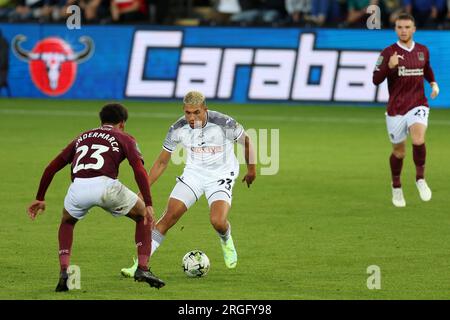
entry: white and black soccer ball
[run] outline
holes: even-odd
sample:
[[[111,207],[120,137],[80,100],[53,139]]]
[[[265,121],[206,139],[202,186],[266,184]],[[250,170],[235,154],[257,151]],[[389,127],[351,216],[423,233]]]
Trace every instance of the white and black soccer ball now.
[[[192,250],[185,254],[182,260],[182,267],[185,274],[189,277],[201,277],[205,276],[208,272],[210,268],[210,263],[209,259],[205,253],[199,250]]]

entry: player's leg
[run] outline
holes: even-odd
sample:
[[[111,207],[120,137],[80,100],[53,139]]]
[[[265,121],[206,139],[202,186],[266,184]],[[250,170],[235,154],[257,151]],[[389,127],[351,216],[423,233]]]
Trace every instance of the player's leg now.
[[[181,217],[187,210],[192,205],[196,202],[198,198],[191,187],[182,181],[178,181],[173,190],[169,198],[166,210],[161,218],[159,219],[151,233],[152,238],[150,255],[152,255],[161,244],[163,241],[167,232]],[[121,269],[121,274],[126,277],[132,277],[137,269],[137,261],[135,261],[133,266]]]
[[[156,240],[152,246],[152,254],[160,246],[164,239],[166,234],[170,228],[174,226],[182,216],[188,209],[193,203],[190,204],[190,201],[183,202],[183,201],[176,198],[171,197],[168,201],[167,207],[162,216],[158,221],[152,233]]]
[[[71,250],[73,241],[73,233],[75,225],[77,221],[83,219],[95,202],[95,199],[98,195],[96,185],[87,185],[83,183],[75,182],[70,185],[64,200],[64,206],[62,212],[62,217],[58,233],[60,270],[60,276],[58,284],[55,291],[59,292],[64,291],[68,291],[67,281],[68,277],[67,270],[70,265]]]
[[[392,152],[390,158],[390,164],[392,184],[392,200],[393,204],[397,207],[402,207],[406,206],[406,204],[403,193],[401,184],[401,180],[400,178],[403,164],[403,160],[405,156],[405,140],[403,142],[391,145],[393,146]]]
[[[228,213],[230,209],[230,205],[229,201],[217,199],[212,202],[210,206],[210,221],[219,236],[222,249],[224,255],[224,259],[225,263],[228,268],[235,268],[237,264],[237,251],[236,251],[231,233],[231,225],[228,219]]]
[[[70,215],[65,208],[63,208],[62,217],[60,225],[58,234],[59,246],[59,253],[60,267],[61,271],[66,271],[70,264],[70,259],[71,249],[73,241],[73,231],[76,224],[78,220]]]
[[[145,207],[145,203],[140,199],[136,196],[136,201],[134,206],[132,208],[126,215],[126,216],[135,221],[136,225],[135,232],[135,241],[137,249],[138,265],[139,269],[148,270],[148,263],[150,256],[151,244],[152,240],[151,235],[151,230],[152,218],[147,213]],[[147,222],[145,225],[145,218],[147,215]]]
[[[232,189],[236,178],[239,174],[238,168],[228,174],[220,175],[221,179],[211,181],[207,186],[205,191],[205,195],[207,198],[210,209],[210,220],[212,225],[218,234],[219,236],[225,263],[228,268],[235,268],[237,263],[237,254],[231,234],[231,226],[228,220],[228,213],[231,207],[232,199]]]
[[[105,182],[105,187],[101,198],[101,202],[97,204],[111,213],[114,217],[127,216],[136,222],[135,235],[135,242],[137,247],[138,259],[138,267],[144,270],[148,270],[148,263],[150,255],[151,241],[151,218],[146,211],[145,204],[138,196],[119,181],[112,179],[107,179]],[[145,218],[147,218],[148,223],[145,225]]]
[[[136,266],[131,276],[137,281],[146,282],[153,287],[159,288],[165,285],[164,282],[151,273],[148,267],[151,245],[151,232],[152,218],[146,209],[145,203],[133,192],[117,180],[105,177],[100,179],[102,184],[102,191],[100,196],[96,205],[101,207],[116,217],[126,216],[135,221],[136,225],[135,232],[135,241],[137,249],[138,258],[136,262]]]
[[[67,270],[70,264],[70,259],[71,251],[73,240],[73,233],[75,225],[78,220],[70,215],[65,208],[63,208],[62,217],[58,233],[59,249],[60,274],[60,278],[55,291],[60,292],[69,290],[67,285],[68,275]]]
[[[152,255],[161,244],[163,242],[165,235],[170,228],[178,221],[187,209],[184,203],[177,199],[173,198],[169,198],[168,205],[166,210],[163,215],[160,219],[156,224],[155,228],[151,232],[151,239],[152,237],[150,255]],[[125,277],[133,277],[138,267],[138,260],[134,260],[133,266],[126,268],[121,268],[121,274]]]
[[[395,188],[401,188],[401,173],[404,159],[406,154],[405,152],[406,148],[406,144],[404,140],[403,142],[392,144],[392,152],[390,156],[390,163],[392,183],[392,187]]]
[[[137,255],[138,257],[133,268],[132,273],[128,274],[131,278],[135,273],[138,267],[144,271],[148,271],[148,263],[150,255],[151,241],[151,223],[144,223],[147,214],[144,203],[135,193],[130,190],[119,181],[105,177],[104,179],[100,179],[102,184],[102,189],[101,196],[96,204],[112,214],[115,217],[126,216],[135,221],[136,225],[135,230],[135,241],[137,249]],[[150,217],[147,217],[148,221],[151,222]]]
[[[411,125],[409,129],[413,146],[413,158],[416,168],[416,181],[420,179],[424,179],[424,174],[426,154],[425,139],[425,135],[427,127],[420,123],[416,123]]]
[[[144,219],[145,212],[143,213],[145,205],[141,199],[138,199],[133,207],[126,215],[129,218],[136,222],[135,237],[135,244],[139,243],[139,241],[141,234],[141,228],[139,228],[139,222],[143,222],[143,217]],[[126,277],[133,278],[140,264],[146,263],[138,260],[140,259],[133,258],[133,265],[129,268],[122,268],[120,273]],[[148,245],[143,246],[137,246],[138,254],[139,258],[140,254],[138,249],[145,250],[143,258],[149,260],[149,255],[147,258],[146,254],[148,254]],[[151,230],[146,232],[151,235],[147,238],[150,240],[150,248],[152,243],[151,234]],[[142,261],[142,255],[141,258]]]
[[[210,210],[210,222],[221,238],[225,241],[227,240],[231,231],[230,224],[228,220],[228,213],[230,209],[230,205],[227,201],[221,200],[216,200],[211,203]]]
[[[203,192],[200,179],[195,177],[192,173],[184,172],[182,177],[177,177],[177,182],[169,197],[168,203],[166,209],[161,217],[156,224],[155,228],[152,233],[155,240],[152,246],[152,254],[162,243],[168,230],[177,223],[182,216],[199,198]]]
[[[133,266],[133,273],[129,275],[134,277],[135,281],[146,282],[151,286],[159,289],[165,285],[165,283],[151,272],[148,266],[150,255],[152,238],[151,233],[152,217],[146,212],[145,202],[136,196],[137,199],[135,204],[132,209],[125,215],[136,222],[135,237],[135,241],[137,248],[138,258],[135,262],[136,267]],[[146,217],[147,221],[144,221]]]
[[[409,128],[412,141],[413,153],[413,159],[415,164],[416,170],[416,185],[419,192],[420,196],[423,201],[427,201],[431,200],[432,193],[426,182],[424,174],[425,168],[426,156],[425,135],[427,126],[421,123],[413,123]]]
[[[407,120],[407,123],[411,137],[413,146],[413,158],[416,169],[416,185],[420,195],[420,198],[424,201],[428,201],[432,198],[432,193],[425,180],[424,176],[426,153],[425,140],[425,136],[428,123],[429,108],[423,106],[419,106],[409,111],[406,116]]]
[[[405,156],[405,142],[407,138],[407,122],[405,116],[390,116],[386,115],[386,122],[389,138],[392,144],[392,150],[389,159],[392,183],[391,182],[392,192],[392,203],[397,207],[404,207],[406,204],[401,186],[401,173],[403,165],[403,160]]]

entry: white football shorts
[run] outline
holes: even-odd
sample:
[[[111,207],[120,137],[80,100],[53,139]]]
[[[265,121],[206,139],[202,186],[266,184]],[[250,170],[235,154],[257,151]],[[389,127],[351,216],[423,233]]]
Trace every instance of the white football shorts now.
[[[182,176],[176,178],[177,182],[169,197],[182,201],[188,209],[204,194],[207,199],[209,207],[211,207],[212,203],[219,200],[226,201],[231,207],[232,199],[232,190],[236,179],[239,175],[239,167],[235,168],[237,169],[217,174],[204,173],[194,170],[184,170]]]
[[[92,207],[96,206],[100,207],[109,212],[115,217],[119,217],[128,214],[135,205],[138,199],[137,195],[122,184],[119,180],[110,178],[105,176],[90,178],[75,178],[73,183],[70,186],[64,201],[64,207],[73,218],[82,219]]]
[[[421,123],[428,127],[429,108],[424,106],[419,106],[414,108],[409,111],[404,115],[390,116],[386,114],[386,121],[387,129],[390,141],[394,144],[400,143],[406,140],[409,130],[410,126],[416,123]]]

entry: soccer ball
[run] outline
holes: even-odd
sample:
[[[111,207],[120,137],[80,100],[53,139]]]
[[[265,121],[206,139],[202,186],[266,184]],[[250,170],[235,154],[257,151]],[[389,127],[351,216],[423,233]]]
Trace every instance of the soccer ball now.
[[[185,254],[182,260],[182,267],[185,274],[189,277],[201,277],[205,276],[208,272],[210,268],[210,263],[209,259],[205,253],[199,250],[194,250]]]

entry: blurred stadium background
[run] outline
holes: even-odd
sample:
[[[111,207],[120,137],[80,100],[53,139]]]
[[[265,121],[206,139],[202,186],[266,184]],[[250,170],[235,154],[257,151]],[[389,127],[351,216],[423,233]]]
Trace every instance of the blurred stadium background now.
[[[450,36],[446,1],[331,1],[230,1],[148,1],[25,1],[0,1],[0,64],[1,86],[0,113],[3,120],[0,133],[2,179],[0,191],[0,264],[5,275],[0,278],[0,299],[447,299],[449,290],[450,244],[448,205],[450,102]],[[53,292],[58,277],[57,230],[63,198],[70,182],[68,168],[56,176],[47,196],[47,213],[32,223],[25,214],[26,205],[33,199],[43,168],[79,132],[98,125],[97,112],[106,101],[121,101],[131,110],[127,130],[138,139],[148,169],[159,151],[168,127],[181,115],[181,97],[192,88],[204,92],[210,108],[232,115],[248,129],[279,130],[279,171],[274,175],[260,175],[250,190],[237,182],[230,219],[240,260],[237,270],[227,270],[223,264],[218,239],[209,223],[204,199],[189,211],[169,235],[152,261],[152,267],[169,285],[159,292],[120,277],[119,269],[129,265],[134,251],[132,221],[116,221],[96,208],[76,229],[72,263],[81,266],[83,288],[60,296]],[[441,89],[440,97],[429,101],[432,108],[428,137],[427,179],[434,192],[431,203],[421,203],[415,190],[412,157],[404,163],[404,190],[408,206],[402,211],[391,206],[388,161],[390,146],[384,125],[384,107],[388,97],[386,83],[377,88],[372,83],[372,71],[381,49],[396,41],[391,20],[402,10],[416,15],[418,27],[415,40],[428,46],[435,75]],[[196,248],[208,253],[212,266],[207,278],[190,280],[183,275],[180,265],[183,253]],[[161,213],[182,165],[172,165],[152,190],[157,216]],[[368,30],[366,7],[373,3],[381,8],[381,30]],[[379,265],[382,277],[380,290],[367,289],[368,266]],[[74,19],[67,25],[66,7],[74,4],[81,7],[81,28],[74,28]],[[123,164],[120,179],[135,190],[131,170]]]
[[[53,22],[60,23],[65,21],[68,15],[67,7],[71,5],[78,5],[83,11],[83,23],[101,24],[118,23],[131,23],[177,25],[249,25],[284,26],[288,25],[305,26],[364,27],[367,16],[365,9],[370,5],[380,6],[382,22],[385,27],[391,26],[399,12],[404,11],[411,13],[416,17],[419,27],[440,28],[449,28],[448,0],[125,0],[3,0],[0,4],[0,20],[14,22],[20,21]]]

